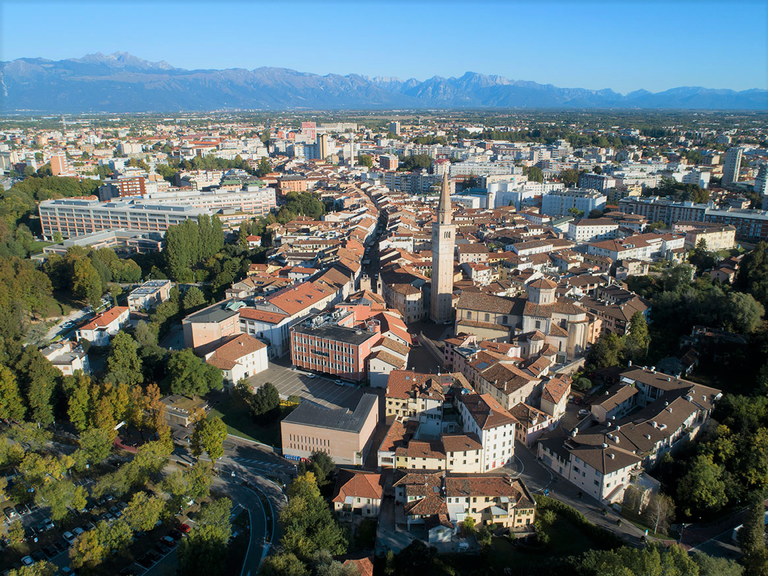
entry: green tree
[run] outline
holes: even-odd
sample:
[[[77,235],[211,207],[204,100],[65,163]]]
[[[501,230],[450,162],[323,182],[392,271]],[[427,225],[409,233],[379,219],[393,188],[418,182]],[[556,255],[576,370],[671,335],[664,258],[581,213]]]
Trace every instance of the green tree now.
[[[645,357],[650,343],[650,336],[648,330],[648,326],[644,314],[640,312],[635,312],[631,318],[629,331],[624,340],[624,352],[628,359],[635,362]]]
[[[9,526],[8,531],[8,537],[9,541],[12,546],[19,546],[23,542],[24,538],[24,528],[21,521],[19,519],[15,519]]]
[[[134,337],[140,348],[156,347],[158,343],[158,335],[155,329],[149,324],[143,320],[139,320],[134,333]]]
[[[761,325],[763,317],[765,313],[765,309],[751,294],[733,291],[728,293],[725,305],[725,327],[738,333],[743,333],[747,334],[753,332]]]
[[[263,416],[274,417],[278,410],[280,402],[279,393],[272,383],[267,382],[259,388],[253,396],[251,402],[251,407],[254,415],[258,417]]]
[[[167,370],[171,380],[171,389],[174,394],[181,394],[189,396],[206,394],[211,390],[220,390],[223,386],[223,377],[220,369],[206,363],[194,354],[191,349],[185,349],[172,353],[168,362]]]
[[[16,366],[16,373],[19,379],[20,386],[26,398],[30,412],[29,416],[32,421],[45,425],[51,424],[54,419],[52,399],[60,378],[60,373],[34,346],[27,346]]]
[[[310,464],[301,463],[298,468],[298,473],[301,474],[310,471],[314,473],[318,486],[321,487],[329,483],[331,474],[333,474],[336,468],[335,462],[326,452],[320,451],[313,451],[310,457]]]
[[[534,166],[529,169],[527,176],[529,181],[538,182],[543,182],[544,178],[543,173],[541,169],[535,166]]]
[[[114,382],[126,383],[131,386],[137,385],[143,382],[142,363],[138,353],[139,348],[139,344],[126,332],[121,331],[111,339],[110,348],[110,352],[106,362],[107,378]]]
[[[599,368],[618,366],[621,364],[621,358],[624,348],[623,339],[612,332],[609,332],[600,337],[592,346],[588,354],[588,362]]]
[[[124,518],[128,525],[134,532],[141,531],[147,532],[153,529],[160,519],[165,507],[165,503],[163,499],[157,496],[151,496],[145,492],[141,491],[134,494],[124,512]]]
[[[70,508],[77,510],[81,510],[85,507],[87,494],[83,486],[75,486],[73,482],[69,480],[56,480],[43,483],[36,492],[36,502],[42,507],[46,507],[50,509],[50,517],[55,521],[60,521],[68,515]]]
[[[622,547],[616,550],[609,550],[605,551],[591,550],[585,553],[579,564],[579,573],[588,576],[631,576],[635,575],[650,576],[698,576],[698,566],[685,550],[674,544],[666,549],[661,544],[652,544],[645,548],[638,548]]]
[[[690,516],[693,510],[718,511],[726,504],[727,500],[725,489],[725,483],[722,479],[723,473],[722,467],[714,463],[711,455],[700,454],[694,458],[686,474],[679,480],[677,492],[679,502],[683,502],[687,505],[685,513]]]
[[[768,243],[761,241],[755,247],[752,251],[745,255],[742,261],[734,283],[734,286],[737,290],[751,294],[764,308],[768,305]]]
[[[224,573],[226,566],[227,543],[231,534],[230,514],[231,508],[231,501],[227,498],[222,498],[202,506],[196,527],[192,529],[188,538],[184,539],[178,547],[178,558],[182,573],[194,576],[216,576]]]
[[[343,554],[347,548],[347,542],[345,536],[320,493],[314,474],[309,471],[294,480],[289,486],[287,492],[289,498],[288,504],[280,513],[280,521],[283,533],[281,543],[285,552],[294,554],[302,560],[308,560],[318,550],[327,550],[333,555]]]
[[[750,558],[761,557],[766,548],[765,546],[764,499],[760,496],[753,499],[749,506],[748,511],[741,528],[738,532],[738,542],[747,560],[746,564],[750,565]]]
[[[187,290],[183,299],[183,306],[186,312],[206,304],[205,294],[198,287],[193,286]]]
[[[271,166],[267,158],[262,158],[259,163],[256,170],[256,175],[261,178],[272,172]]]
[[[196,424],[191,439],[191,450],[193,455],[199,458],[202,453],[206,452],[213,462],[224,455],[223,444],[227,437],[227,431],[226,426],[218,416],[210,416],[200,419]]]
[[[566,211],[573,217],[578,219],[583,217],[585,212],[575,207],[570,208]]]
[[[72,283],[72,292],[75,297],[82,301],[86,302],[94,308],[98,307],[104,290],[101,277],[96,269],[88,258],[82,258],[74,261]]]
[[[68,406],[67,413],[70,421],[76,428],[81,433],[87,429],[89,422],[90,403],[91,397],[89,391],[91,388],[91,378],[78,371],[71,379],[72,384],[66,384],[69,379],[65,379],[65,390],[68,395]]]
[[[45,560],[41,560],[30,566],[22,566],[21,568],[9,570],[8,576],[55,576],[58,572],[58,567],[55,565]]]
[[[371,155],[359,155],[357,158],[357,163],[369,169],[373,167],[373,159]]]
[[[80,434],[79,443],[81,448],[85,453],[89,462],[94,463],[99,463],[106,459],[111,453],[114,440],[114,431],[107,431],[97,428],[89,428]]]
[[[4,419],[19,420],[23,420],[26,411],[15,375],[10,369],[4,366],[0,366],[0,418]]]
[[[259,569],[258,576],[310,576],[310,572],[306,565],[293,554],[281,552],[276,554],[270,555],[265,559]]]
[[[471,516],[466,516],[462,523],[463,531],[467,534],[474,534],[475,530],[475,519]]]
[[[737,562],[723,558],[710,556],[700,552],[691,556],[699,568],[699,576],[743,576],[745,570]]]

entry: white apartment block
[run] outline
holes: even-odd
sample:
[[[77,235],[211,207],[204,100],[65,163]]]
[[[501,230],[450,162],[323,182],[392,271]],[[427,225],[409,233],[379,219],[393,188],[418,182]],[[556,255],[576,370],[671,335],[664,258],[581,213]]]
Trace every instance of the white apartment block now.
[[[514,457],[515,429],[516,421],[513,416],[489,395],[469,393],[460,395],[458,399],[458,411],[465,433],[474,434],[478,437],[483,448],[481,472],[486,472],[502,467],[509,463]]]
[[[602,210],[606,205],[607,199],[605,195],[593,190],[570,189],[568,190],[551,192],[542,197],[542,214],[552,216],[559,216],[568,215],[570,209],[574,208],[581,211],[586,215],[593,210],[598,209]]]
[[[568,224],[568,229],[567,238],[578,243],[591,242],[601,240],[617,238],[619,225],[616,221],[606,218],[598,218],[596,219],[582,219],[577,222],[572,222]]]

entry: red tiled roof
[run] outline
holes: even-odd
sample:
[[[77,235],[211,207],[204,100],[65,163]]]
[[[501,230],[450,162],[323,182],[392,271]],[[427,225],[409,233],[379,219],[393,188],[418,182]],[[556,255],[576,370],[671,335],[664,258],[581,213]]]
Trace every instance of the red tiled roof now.
[[[113,322],[120,316],[129,310],[129,307],[115,306],[97,316],[89,322],[80,328],[80,330],[93,330],[107,326]]]
[[[332,502],[344,502],[347,497],[378,499],[382,498],[383,492],[382,479],[380,474],[358,471],[346,470],[342,469],[339,472]]]

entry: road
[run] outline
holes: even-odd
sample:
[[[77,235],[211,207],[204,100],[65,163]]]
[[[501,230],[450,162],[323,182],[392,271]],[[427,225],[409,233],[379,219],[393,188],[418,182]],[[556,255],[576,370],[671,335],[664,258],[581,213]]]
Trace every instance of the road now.
[[[549,489],[549,496],[565,502],[585,515],[591,522],[623,537],[630,544],[639,545],[644,532],[628,521],[623,521],[620,527],[616,521],[621,517],[614,511],[608,508],[608,515],[603,515],[605,506],[587,494],[583,494],[582,498],[577,498],[580,489],[544,466],[522,443],[516,441],[514,463],[510,468],[513,476],[521,478],[532,493],[539,493]]]

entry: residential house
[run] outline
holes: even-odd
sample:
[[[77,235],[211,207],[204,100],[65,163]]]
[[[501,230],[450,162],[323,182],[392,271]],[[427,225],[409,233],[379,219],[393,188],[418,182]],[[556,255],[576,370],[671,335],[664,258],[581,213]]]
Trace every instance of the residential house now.
[[[76,332],[76,336],[78,340],[89,340],[93,346],[108,346],[110,342],[111,337],[115,335],[130,322],[130,308],[121,306],[115,306],[98,315],[81,327]]]

